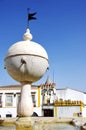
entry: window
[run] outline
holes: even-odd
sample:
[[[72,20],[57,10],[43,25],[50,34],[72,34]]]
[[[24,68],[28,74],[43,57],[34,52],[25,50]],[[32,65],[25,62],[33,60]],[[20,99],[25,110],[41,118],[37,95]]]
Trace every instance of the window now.
[[[35,101],[35,95],[32,95],[32,100],[34,104]]]
[[[13,94],[6,94],[6,106],[12,106],[13,104]]]
[[[12,117],[12,114],[6,114],[6,117]]]
[[[34,107],[36,107],[35,95],[34,91],[33,93],[31,93],[33,104]]]

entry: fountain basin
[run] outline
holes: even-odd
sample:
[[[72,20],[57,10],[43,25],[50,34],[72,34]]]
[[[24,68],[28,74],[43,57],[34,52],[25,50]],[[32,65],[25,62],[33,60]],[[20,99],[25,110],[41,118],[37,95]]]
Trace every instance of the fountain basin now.
[[[5,119],[2,123],[1,125],[5,126],[5,127],[2,128],[6,128],[7,125],[7,128],[9,128],[9,130],[42,130],[46,129],[55,130],[55,129],[57,130],[57,128],[60,130],[62,130],[64,127],[64,130],[70,130],[68,129],[73,130],[80,130],[80,128],[77,128],[72,125],[70,125],[70,124],[72,120],[70,117],[70,119],[68,118],[63,118],[59,119],[54,117],[22,117],[24,118],[19,118],[11,119],[13,118],[7,119]],[[4,129],[0,129],[1,130],[6,130]],[[11,126],[13,127],[10,127]],[[12,128],[14,129],[11,129]]]
[[[4,126],[0,126],[0,130],[45,130],[43,129],[48,130],[46,129],[53,130],[58,130],[56,129],[63,130],[61,129],[67,130],[71,129],[72,130],[80,130],[80,128],[78,127],[74,127],[74,126],[70,124],[72,120],[73,119],[64,119],[66,118],[60,119],[52,117],[30,117],[28,118],[24,117],[24,118],[8,119],[4,120],[3,124]],[[6,121],[7,122],[8,125],[8,123],[9,121],[9,125],[10,126],[6,125]],[[7,126],[9,127],[5,127]]]
[[[20,82],[26,81],[30,83],[34,82],[40,79],[44,74],[44,71],[45,73],[48,67],[48,63],[47,59],[46,59],[42,57],[32,55],[26,54],[28,55],[23,54],[23,55],[12,56],[7,58],[6,61],[6,67],[8,71],[8,72],[11,76],[12,77],[16,80]],[[24,64],[23,65],[21,61],[23,60],[27,63]]]

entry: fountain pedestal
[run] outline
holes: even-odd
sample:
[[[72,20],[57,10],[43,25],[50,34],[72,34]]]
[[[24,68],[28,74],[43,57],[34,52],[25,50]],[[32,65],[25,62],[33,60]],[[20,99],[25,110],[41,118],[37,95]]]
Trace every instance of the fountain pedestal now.
[[[33,113],[33,104],[31,94],[31,85],[29,84],[24,83],[22,86],[21,90],[21,94],[20,101],[18,104],[18,107],[17,112],[19,117],[30,117]]]

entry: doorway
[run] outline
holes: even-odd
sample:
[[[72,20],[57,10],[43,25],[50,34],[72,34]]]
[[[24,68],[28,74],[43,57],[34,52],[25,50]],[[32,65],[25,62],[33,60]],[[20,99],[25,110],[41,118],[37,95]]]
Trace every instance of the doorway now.
[[[49,109],[45,109],[44,112],[44,117],[53,117],[54,113],[53,115],[53,110]]]

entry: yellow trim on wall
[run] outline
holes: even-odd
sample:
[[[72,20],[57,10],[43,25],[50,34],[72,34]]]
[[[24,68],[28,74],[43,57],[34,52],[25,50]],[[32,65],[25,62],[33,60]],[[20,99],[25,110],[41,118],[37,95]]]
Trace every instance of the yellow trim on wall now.
[[[80,107],[80,112],[82,112],[82,104]]]
[[[54,107],[54,117],[57,117],[57,107]]]
[[[40,91],[41,91],[39,86],[38,89],[38,107],[40,107]]]

